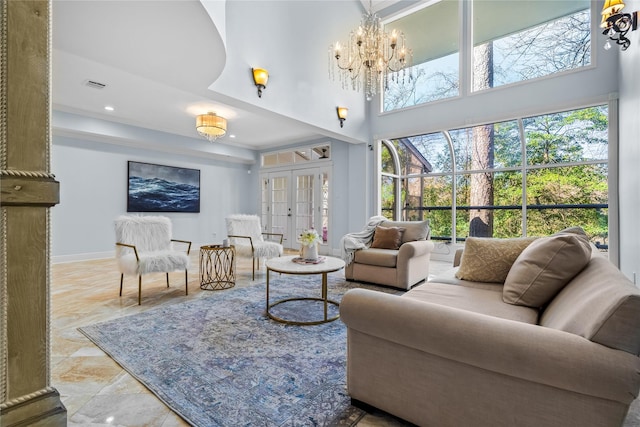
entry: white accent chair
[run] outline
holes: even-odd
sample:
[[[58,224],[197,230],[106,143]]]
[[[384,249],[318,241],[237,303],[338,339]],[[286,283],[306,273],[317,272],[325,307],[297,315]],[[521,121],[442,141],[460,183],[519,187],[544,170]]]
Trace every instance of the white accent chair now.
[[[272,258],[281,256],[283,253],[283,234],[279,233],[271,233],[263,232],[258,215],[234,214],[225,218],[228,236],[230,240],[230,244],[234,246],[238,256],[252,257],[252,280],[255,280],[255,271],[257,262],[259,269],[259,262],[260,258]],[[279,238],[278,242],[274,241],[265,240],[264,236],[274,237]]]
[[[161,216],[132,216],[122,215],[115,220],[116,247],[116,257],[118,266],[121,273],[120,288],[120,296],[122,296],[124,274],[138,274],[138,305],[141,305],[141,297],[142,275],[154,272],[166,272],[167,287],[169,287],[169,272],[180,270],[185,270],[185,291],[188,296],[188,278],[187,271],[189,264],[190,241],[172,239],[172,225],[169,218]],[[180,243],[180,246],[186,247],[186,251],[181,251],[174,249],[174,242]]]

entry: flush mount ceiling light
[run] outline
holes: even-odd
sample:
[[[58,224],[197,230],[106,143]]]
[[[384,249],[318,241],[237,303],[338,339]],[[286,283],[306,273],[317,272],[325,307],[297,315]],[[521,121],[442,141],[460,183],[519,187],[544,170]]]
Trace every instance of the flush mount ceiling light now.
[[[212,112],[207,112],[209,113],[197,116],[196,121],[196,129],[199,135],[207,139],[208,141],[213,142],[217,139],[224,136],[226,134],[227,126],[227,121],[224,117],[219,116]]]
[[[389,76],[396,78],[398,73],[406,68],[410,69],[412,60],[412,50],[406,47],[404,33],[393,30],[390,35],[384,31],[384,26],[380,18],[372,12],[372,2],[370,1],[369,11],[364,15],[358,28],[351,32],[347,43],[335,43],[329,50],[329,60],[334,66],[330,65],[329,74],[331,78],[335,78],[335,67],[340,77],[343,88],[350,86],[354,90],[359,91],[363,86],[366,99],[371,100],[378,92],[380,86],[384,81],[386,90]],[[407,75],[412,78],[410,70]],[[336,59],[332,60],[331,56]]]
[[[262,96],[262,92],[266,87],[268,80],[269,75],[267,70],[259,68],[252,68],[252,71],[254,82],[258,89],[258,96],[260,97]]]
[[[603,34],[609,37],[604,46],[606,50],[611,49],[611,40],[621,46],[621,50],[625,50],[629,47],[631,42],[626,36],[628,32],[636,30],[638,26],[638,12],[626,13],[620,13],[625,6],[623,0],[605,0],[602,11],[602,19],[600,27],[604,29]]]

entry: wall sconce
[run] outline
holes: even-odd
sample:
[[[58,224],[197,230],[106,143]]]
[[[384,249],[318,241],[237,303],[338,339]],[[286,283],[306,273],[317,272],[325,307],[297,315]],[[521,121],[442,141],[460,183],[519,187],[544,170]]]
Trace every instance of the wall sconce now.
[[[258,95],[261,99],[262,94],[262,90],[266,88],[267,83],[269,75],[267,70],[259,68],[252,68],[252,71],[254,82],[258,89]]]
[[[636,30],[638,26],[638,12],[626,13],[620,13],[625,6],[623,0],[605,0],[602,11],[602,19],[600,27],[604,29],[603,34],[609,37],[603,48],[607,50],[611,48],[611,41],[615,41],[617,45],[621,45],[621,50],[626,50],[630,45],[630,41],[626,36],[627,32]]]
[[[340,122],[340,126],[342,129],[343,125],[343,124],[347,117],[348,112],[348,108],[339,106],[336,108],[338,117]]]

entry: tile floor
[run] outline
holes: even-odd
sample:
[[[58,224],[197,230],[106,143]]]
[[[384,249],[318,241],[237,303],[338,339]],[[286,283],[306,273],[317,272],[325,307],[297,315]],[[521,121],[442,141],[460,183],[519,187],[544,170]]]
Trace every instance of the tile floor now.
[[[52,308],[51,325],[52,342],[51,357],[51,372],[52,384],[60,393],[67,410],[69,426],[148,426],[171,427],[188,425],[135,379],[77,330],[78,327],[114,318],[141,312],[160,305],[178,303],[200,297],[211,291],[204,291],[199,289],[198,254],[198,249],[192,253],[192,266],[189,272],[189,296],[184,295],[184,274],[177,272],[170,275],[171,287],[167,289],[164,273],[148,275],[143,278],[142,306],[137,306],[137,278],[133,276],[125,277],[123,296],[118,296],[119,276],[113,259],[97,260],[56,264],[52,265],[51,304]],[[359,422],[358,427],[379,426],[402,426],[401,421],[381,415],[367,415]],[[240,259],[238,263],[236,287],[251,286],[251,260]],[[432,262],[432,273],[449,268],[450,263]],[[264,266],[255,278],[264,277]]]

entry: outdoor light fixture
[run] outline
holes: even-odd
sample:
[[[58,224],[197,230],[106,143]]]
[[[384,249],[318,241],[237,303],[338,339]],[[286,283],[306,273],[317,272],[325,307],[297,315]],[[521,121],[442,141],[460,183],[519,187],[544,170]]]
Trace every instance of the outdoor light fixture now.
[[[261,97],[262,95],[262,90],[266,88],[267,83],[269,75],[267,70],[259,68],[252,68],[252,71],[254,82],[258,89],[258,96]]]
[[[600,27],[604,29],[603,34],[609,37],[604,46],[606,50],[611,49],[611,40],[621,46],[621,50],[625,50],[629,47],[631,42],[626,36],[628,32],[636,30],[638,26],[638,12],[626,13],[620,13],[625,6],[623,0],[605,0],[602,11],[602,19]]]
[[[199,135],[205,138],[210,142],[213,142],[226,134],[227,126],[227,121],[224,117],[219,116],[212,112],[206,113],[208,114],[198,115],[196,119],[196,129]]]
[[[340,122],[340,126],[342,129],[343,125],[343,124],[347,117],[348,112],[348,108],[339,106],[336,108],[338,117]]]
[[[354,90],[359,91],[363,86],[366,100],[370,101],[377,94],[382,82],[387,89],[389,75],[395,78],[397,73],[407,68],[409,78],[411,79],[412,50],[406,47],[404,33],[394,30],[389,34],[384,31],[384,26],[380,18],[372,12],[372,4],[370,0],[369,11],[364,15],[358,28],[351,32],[347,43],[336,43],[329,48],[329,59],[330,63],[329,74],[330,78],[335,79],[335,67],[337,69],[343,88],[350,86]],[[404,70],[401,78],[404,78]]]

